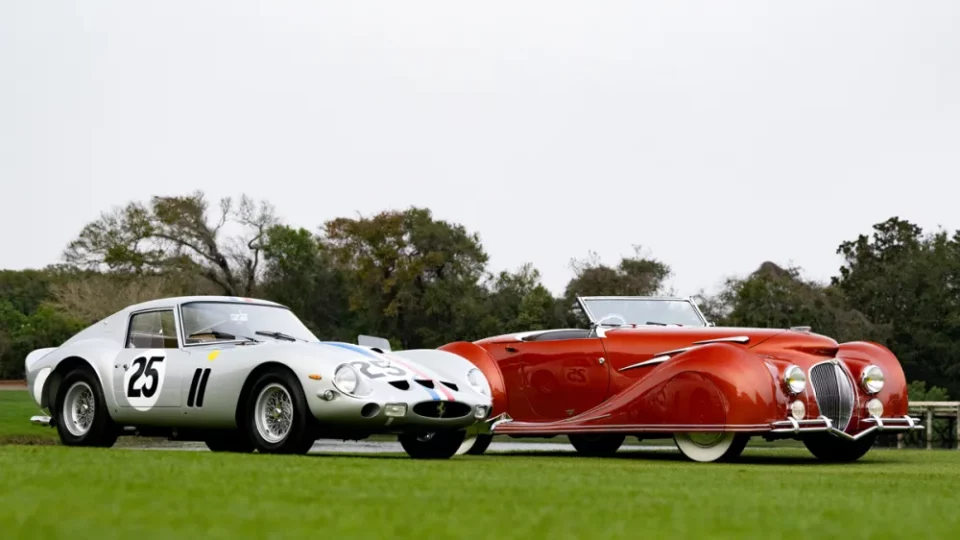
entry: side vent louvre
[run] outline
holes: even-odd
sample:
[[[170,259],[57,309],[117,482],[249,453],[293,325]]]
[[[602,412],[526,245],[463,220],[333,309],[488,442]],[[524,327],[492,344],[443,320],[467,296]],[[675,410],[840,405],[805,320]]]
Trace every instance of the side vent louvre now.
[[[404,380],[401,380],[397,381],[391,381],[389,384],[401,390],[409,390],[410,386],[409,382]]]

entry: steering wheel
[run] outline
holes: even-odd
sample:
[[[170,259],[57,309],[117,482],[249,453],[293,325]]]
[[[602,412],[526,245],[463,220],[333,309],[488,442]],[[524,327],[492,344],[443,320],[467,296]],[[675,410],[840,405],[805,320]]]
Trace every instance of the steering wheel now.
[[[623,322],[616,326],[624,326],[628,325],[626,320],[622,315],[611,313],[606,315],[599,320],[597,324],[600,325],[606,324],[603,322],[611,318],[615,318],[619,319]]]

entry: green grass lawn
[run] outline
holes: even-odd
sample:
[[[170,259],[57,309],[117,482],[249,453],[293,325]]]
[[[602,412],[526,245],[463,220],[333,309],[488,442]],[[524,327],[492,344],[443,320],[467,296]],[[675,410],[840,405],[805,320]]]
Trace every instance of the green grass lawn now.
[[[467,456],[436,462],[414,461],[402,455],[351,456],[337,455],[285,456],[216,454],[205,452],[115,449],[103,450],[0,444],[0,538],[213,538],[334,538],[339,537],[418,538],[433,536],[460,538],[745,538],[955,538],[960,528],[960,452],[874,449],[858,462],[846,465],[820,465],[805,450],[749,448],[736,464],[699,464],[682,461],[678,453],[622,451],[613,459],[589,459],[561,453]],[[29,416],[37,413],[25,392],[0,392],[0,441],[53,442],[56,431],[29,425]]]
[[[807,538],[955,538],[960,528],[960,452],[875,450],[854,465],[819,465],[805,453],[789,449],[748,451],[739,464],[697,464],[680,461],[676,454],[622,452],[617,458],[595,459],[555,455],[518,455],[464,456],[441,462],[416,461],[403,457],[225,455],[202,452],[79,449],[56,446],[0,446],[0,529],[4,538],[232,538],[323,538],[352,537],[395,538],[698,538],[702,537]]]
[[[0,394],[0,444],[55,444],[57,440],[56,430],[50,428],[32,425],[29,421],[30,417],[41,413],[29,395],[26,391],[12,391],[2,390]]]

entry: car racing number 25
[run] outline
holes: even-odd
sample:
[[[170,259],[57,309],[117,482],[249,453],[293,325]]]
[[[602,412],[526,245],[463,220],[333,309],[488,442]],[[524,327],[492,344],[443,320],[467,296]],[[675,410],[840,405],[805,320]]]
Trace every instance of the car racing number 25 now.
[[[161,349],[147,351],[130,362],[124,374],[123,387],[125,396],[132,407],[138,410],[145,411],[154,407],[158,401],[165,377],[166,359],[166,353]]]
[[[406,371],[392,364],[387,360],[356,360],[349,363],[358,369],[361,373],[369,378],[374,379],[390,376],[397,377],[402,377],[407,375]]]

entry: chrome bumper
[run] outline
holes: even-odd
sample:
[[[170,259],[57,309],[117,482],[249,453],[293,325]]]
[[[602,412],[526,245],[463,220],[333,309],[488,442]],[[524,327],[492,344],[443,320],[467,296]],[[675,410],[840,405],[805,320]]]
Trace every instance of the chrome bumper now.
[[[883,418],[872,416],[860,421],[874,425],[855,435],[851,435],[834,427],[831,420],[823,415],[816,419],[806,420],[797,420],[790,418],[786,420],[771,423],[771,433],[796,434],[826,432],[844,439],[855,441],[875,431],[881,432],[886,431],[901,431],[920,430],[924,429],[919,420],[908,416]]]

